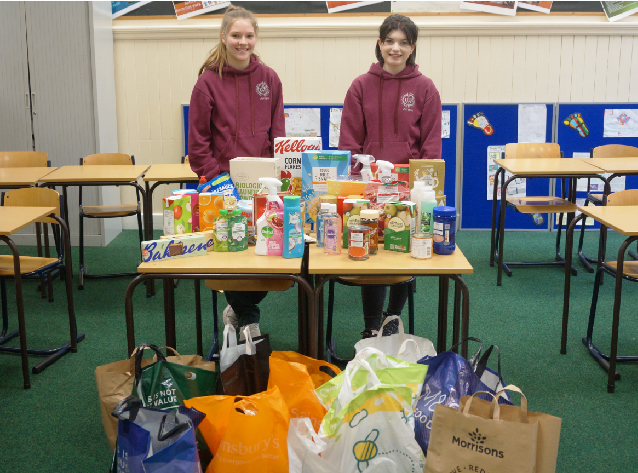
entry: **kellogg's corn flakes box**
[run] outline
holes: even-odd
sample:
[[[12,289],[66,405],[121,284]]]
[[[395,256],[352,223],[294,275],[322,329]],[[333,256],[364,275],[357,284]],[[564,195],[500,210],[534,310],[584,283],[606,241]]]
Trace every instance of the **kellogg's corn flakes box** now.
[[[318,210],[320,206],[320,195],[327,194],[327,180],[347,179],[350,175],[351,163],[351,155],[350,151],[333,150],[322,150],[314,152],[302,152],[302,199],[306,204],[306,221],[310,223],[315,223]]]
[[[302,153],[308,151],[321,151],[321,137],[283,137],[274,139],[274,156],[280,158],[281,164],[281,171],[282,191],[288,191],[293,195],[302,196]]]

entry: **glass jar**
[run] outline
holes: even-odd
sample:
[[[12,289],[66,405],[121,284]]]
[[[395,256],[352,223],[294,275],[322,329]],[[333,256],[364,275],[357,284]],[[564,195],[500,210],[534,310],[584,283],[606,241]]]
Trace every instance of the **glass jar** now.
[[[455,243],[456,217],[456,207],[440,206],[433,209],[433,252],[440,255],[449,255],[453,253],[456,247]]]
[[[376,254],[378,249],[378,228],[379,212],[376,210],[361,210],[360,216],[361,218],[360,222],[362,226],[370,227],[369,241],[370,239],[369,252],[371,255]]]
[[[370,227],[359,225],[348,227],[348,255],[350,259],[359,261],[369,259],[369,253]]]

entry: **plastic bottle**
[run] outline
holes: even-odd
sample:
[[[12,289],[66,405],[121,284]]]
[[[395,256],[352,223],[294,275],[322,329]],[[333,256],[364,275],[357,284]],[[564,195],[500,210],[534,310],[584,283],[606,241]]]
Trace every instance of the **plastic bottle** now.
[[[262,177],[258,179],[262,185],[268,189],[266,209],[256,222],[256,237],[257,239],[255,251],[256,255],[276,255],[281,256],[283,251],[283,228],[284,224],[283,215],[283,203],[277,193],[282,184],[277,178]]]
[[[220,216],[216,218],[215,223],[214,251],[224,252],[228,251],[228,215],[227,217],[228,211],[225,209],[219,209]]]
[[[283,200],[284,201],[283,258],[299,258],[303,256],[304,248],[304,236],[302,226],[301,217],[300,196],[285,196]]]
[[[361,172],[361,181],[368,181],[372,180],[372,173],[370,163],[375,162],[374,156],[365,154],[356,154],[351,157],[362,165]]]
[[[392,176],[392,172],[394,171],[394,164],[388,161],[380,160],[376,162],[378,167],[377,174],[377,180],[384,182],[391,182],[394,180]]]
[[[327,213],[329,213],[331,203],[322,203],[320,212],[317,215],[317,233],[316,231],[317,238],[316,247],[323,247],[324,243],[324,218]]]
[[[433,215],[433,253],[441,255],[449,255],[453,253],[456,247],[455,243],[456,223],[456,208],[448,206],[439,206],[434,208]]]
[[[425,183],[422,181],[415,181],[412,189],[410,192],[410,201],[415,202],[416,206],[416,213],[415,224],[417,229],[420,229],[420,221],[421,193],[424,187]]]
[[[341,255],[342,237],[342,217],[337,212],[337,204],[329,204],[330,206],[329,213],[324,216],[324,230],[325,234],[324,239],[324,253],[327,255]]]
[[[232,214],[229,218],[229,240],[228,251],[234,252],[247,250],[248,246],[248,231],[247,218],[238,207],[232,211]]]
[[[422,233],[433,233],[433,209],[438,206],[436,199],[434,188],[425,185],[421,191],[419,208],[417,232]]]

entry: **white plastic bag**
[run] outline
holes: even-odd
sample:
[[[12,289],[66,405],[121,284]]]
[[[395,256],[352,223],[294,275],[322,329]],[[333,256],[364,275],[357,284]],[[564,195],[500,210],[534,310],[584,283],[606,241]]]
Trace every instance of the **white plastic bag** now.
[[[325,443],[319,438],[314,429],[312,422],[309,418],[294,418],[290,420],[287,442],[288,444],[289,473],[338,473],[331,465],[318,455],[325,449]]]
[[[243,354],[251,355],[256,353],[255,342],[254,344],[247,325],[244,329],[244,333],[246,341],[244,345],[238,345],[236,333],[234,326],[231,324],[227,324],[224,329],[223,334],[223,342],[220,354],[220,372],[224,372],[229,367]]]
[[[425,356],[437,356],[432,342],[428,339],[405,333],[403,324],[401,318],[397,316],[391,316],[386,318],[377,336],[361,340],[355,344],[355,352],[358,353],[365,348],[372,347],[377,349],[388,355],[413,363],[415,363]],[[392,320],[399,320],[399,333],[388,336],[382,336],[384,326]]]

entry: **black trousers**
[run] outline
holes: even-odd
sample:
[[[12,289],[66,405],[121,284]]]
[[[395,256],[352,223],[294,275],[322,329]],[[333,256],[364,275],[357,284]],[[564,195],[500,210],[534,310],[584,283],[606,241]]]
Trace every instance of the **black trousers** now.
[[[363,309],[365,329],[375,330],[379,330],[382,322],[383,312],[387,289],[387,286],[361,286],[361,292],[363,304]],[[412,286],[408,284],[395,285],[390,287],[390,293],[387,310],[386,312],[391,315],[400,315],[408,296],[408,291]]]
[[[268,293],[267,291],[225,291],[226,300],[238,317],[238,328],[254,323],[259,323],[260,317],[260,312],[258,304],[265,298]]]

